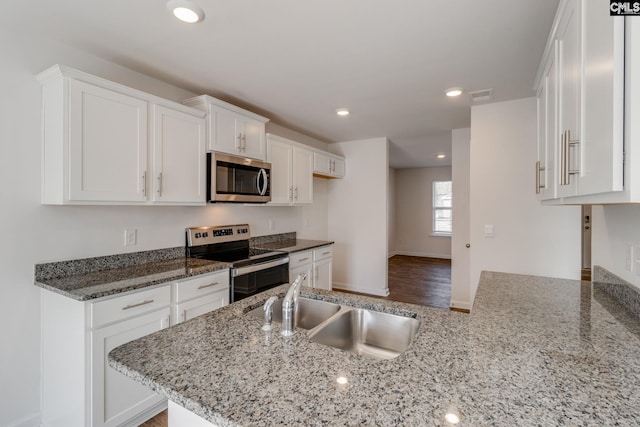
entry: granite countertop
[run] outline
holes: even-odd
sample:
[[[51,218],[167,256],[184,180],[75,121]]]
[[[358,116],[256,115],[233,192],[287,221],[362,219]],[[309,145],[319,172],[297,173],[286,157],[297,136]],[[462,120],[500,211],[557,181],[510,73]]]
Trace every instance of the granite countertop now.
[[[137,265],[114,268],[97,271],[89,271],[55,277],[40,277],[36,274],[35,285],[80,301],[85,301],[143,288],[188,277],[207,273],[229,268],[229,263],[210,261],[184,257],[173,259],[142,263]]]
[[[258,306],[269,296],[285,292],[285,285],[124,345],[110,352],[108,364],[218,426],[317,425],[401,425],[446,426],[445,414],[454,413],[460,417],[459,426],[575,426],[640,425],[640,330],[637,319],[593,283],[508,274],[483,272],[472,315],[331,291],[304,289],[303,295],[347,304],[415,316],[422,322],[414,342],[405,353],[392,360],[373,360],[310,341],[302,329],[290,338],[280,337],[278,324],[271,333],[260,330],[261,320],[244,315],[250,308]],[[349,378],[344,386],[335,381],[339,375]]]
[[[256,245],[257,248],[262,249],[283,251],[291,253],[304,251],[328,245],[334,244],[334,241],[311,240],[303,239],[292,239],[290,240],[286,240]]]

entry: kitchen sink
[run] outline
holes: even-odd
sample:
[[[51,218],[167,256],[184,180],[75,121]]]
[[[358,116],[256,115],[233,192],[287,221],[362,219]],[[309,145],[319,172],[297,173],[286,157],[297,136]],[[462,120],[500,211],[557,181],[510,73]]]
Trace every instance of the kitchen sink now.
[[[416,334],[419,326],[419,321],[414,318],[355,308],[342,312],[311,333],[310,337],[311,341],[348,351],[367,357],[377,359],[393,359],[408,349]]]
[[[301,297],[298,300],[298,306],[295,315],[295,326],[307,330],[312,329],[331,317],[341,309],[341,305],[323,301]],[[282,308],[283,298],[279,298],[273,305],[273,310],[272,321],[282,323]],[[264,317],[264,311],[262,305],[247,313],[248,315],[263,319]]]

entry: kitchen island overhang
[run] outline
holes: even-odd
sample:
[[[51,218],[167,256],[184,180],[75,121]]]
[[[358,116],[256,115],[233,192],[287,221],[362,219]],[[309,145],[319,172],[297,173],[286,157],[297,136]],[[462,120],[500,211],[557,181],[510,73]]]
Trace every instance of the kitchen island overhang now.
[[[305,289],[303,295],[364,308],[417,316],[422,324],[409,350],[392,360],[373,360],[310,341],[303,329],[288,339],[279,335],[277,327],[269,333],[261,330],[261,321],[244,314],[271,296],[284,294],[286,285],[119,347],[109,354],[110,366],[144,384],[199,417],[217,426],[298,424],[305,425],[447,425],[446,414],[459,416],[461,426],[526,425],[534,420],[543,425],[557,425],[568,422],[590,425],[640,424],[640,408],[633,404],[640,399],[640,329],[637,319],[620,306],[594,291],[592,283],[509,274],[485,272],[482,276],[472,315],[337,292]],[[347,378],[346,384],[337,383],[338,377]]]

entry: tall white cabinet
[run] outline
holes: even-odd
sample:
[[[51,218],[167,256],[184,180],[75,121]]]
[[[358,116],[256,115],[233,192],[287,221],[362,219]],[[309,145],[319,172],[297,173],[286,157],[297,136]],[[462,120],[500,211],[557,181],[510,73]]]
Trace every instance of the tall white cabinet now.
[[[43,146],[42,203],[47,204],[149,204],[205,205],[205,124],[203,112],[67,67],[56,65],[40,73],[38,77],[43,86]]]
[[[591,200],[622,199],[627,197],[602,196],[623,191],[630,182],[625,180],[625,143],[631,143],[631,133],[624,131],[625,123],[631,120],[631,109],[624,107],[632,94],[629,70],[632,66],[632,58],[637,55],[638,42],[633,40],[633,26],[638,27],[632,20],[609,16],[609,3],[605,0],[561,0],[538,73],[537,84],[538,108],[538,157],[536,165],[536,192],[540,200],[556,200],[562,203],[591,203]]]

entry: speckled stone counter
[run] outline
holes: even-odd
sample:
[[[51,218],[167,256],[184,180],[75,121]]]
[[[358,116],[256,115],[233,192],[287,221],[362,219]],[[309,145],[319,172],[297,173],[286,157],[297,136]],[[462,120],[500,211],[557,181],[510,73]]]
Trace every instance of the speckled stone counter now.
[[[109,364],[214,424],[222,426],[313,425],[446,426],[445,414],[454,413],[460,417],[459,426],[577,426],[640,425],[640,330],[637,319],[599,287],[587,282],[485,272],[481,278],[472,315],[329,291],[304,289],[310,297],[418,317],[422,325],[409,350],[393,360],[376,361],[309,341],[305,331],[299,330],[291,339],[279,336],[279,325],[271,333],[260,331],[261,321],[243,314],[261,303],[270,295],[283,293],[286,287],[279,287],[122,346],[109,353]],[[348,384],[336,383],[337,376],[347,377]]]
[[[217,262],[183,257],[168,259],[152,254],[141,259],[141,255],[135,254],[128,258],[124,255],[120,256],[103,257],[36,265],[35,285],[80,301],[91,300],[147,287],[183,278],[208,273],[230,267],[228,263]]]
[[[310,240],[302,239],[292,239],[290,240],[286,240],[264,244],[256,246],[262,249],[275,250],[285,251],[290,253],[299,252],[333,244],[333,241]]]

